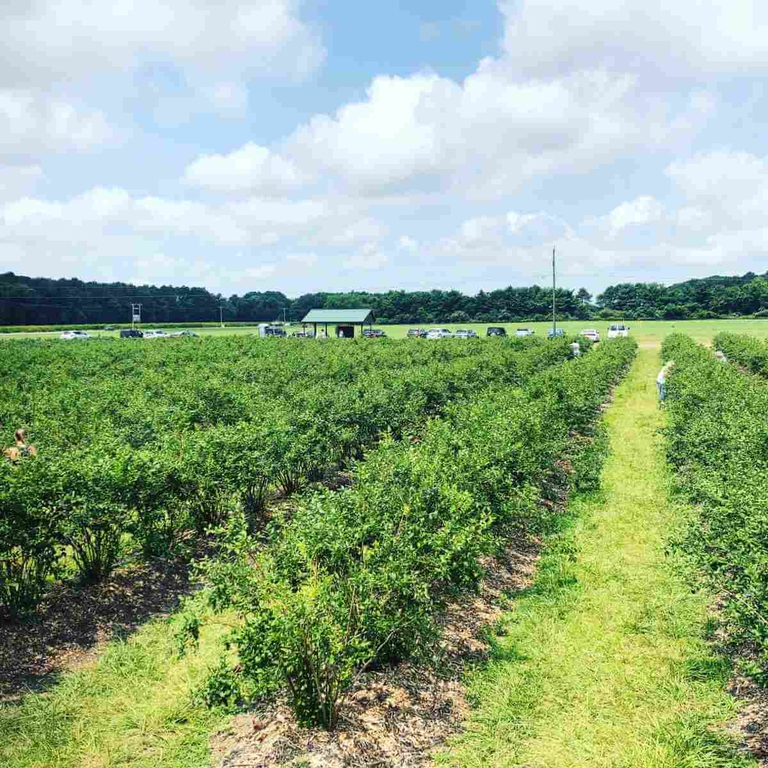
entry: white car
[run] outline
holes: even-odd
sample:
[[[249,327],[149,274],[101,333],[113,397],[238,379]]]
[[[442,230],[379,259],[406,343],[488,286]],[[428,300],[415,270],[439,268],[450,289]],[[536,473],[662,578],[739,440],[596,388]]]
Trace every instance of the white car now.
[[[433,328],[428,331],[426,337],[428,339],[436,339],[447,338],[452,336],[451,332],[446,329],[442,328]]]
[[[143,339],[167,338],[169,336],[162,330],[148,330],[143,332]]]
[[[608,338],[610,339],[629,336],[629,327],[622,323],[610,325],[608,331]]]
[[[454,333],[455,338],[478,338],[478,334],[474,330],[468,329],[460,329]]]
[[[62,332],[60,338],[69,340],[76,339],[88,339],[93,338],[87,332],[83,331],[75,330],[68,331]]]
[[[515,336],[519,338],[527,337],[535,335],[533,329],[527,328],[518,328],[515,332]]]
[[[580,336],[584,338],[589,339],[594,342],[600,342],[600,337],[598,331],[595,329],[586,329],[581,332]]]

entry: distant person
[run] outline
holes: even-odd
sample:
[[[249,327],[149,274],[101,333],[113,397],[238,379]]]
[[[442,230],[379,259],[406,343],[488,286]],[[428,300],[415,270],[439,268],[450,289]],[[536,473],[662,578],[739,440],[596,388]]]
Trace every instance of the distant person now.
[[[666,381],[671,371],[675,365],[675,361],[668,361],[662,368],[659,373],[656,380],[658,392],[659,400],[662,403],[666,398]]]
[[[572,352],[572,356],[575,358],[581,356],[582,352],[581,351],[580,344],[578,341],[574,341],[571,345]]]
[[[717,361],[723,363],[727,363],[728,361],[726,356],[723,351],[719,350],[718,349],[715,353],[715,357]]]
[[[3,452],[7,459],[13,463],[28,457],[37,455],[37,450],[35,446],[28,443],[25,429],[17,429],[14,434],[15,440],[15,445],[4,450]]]

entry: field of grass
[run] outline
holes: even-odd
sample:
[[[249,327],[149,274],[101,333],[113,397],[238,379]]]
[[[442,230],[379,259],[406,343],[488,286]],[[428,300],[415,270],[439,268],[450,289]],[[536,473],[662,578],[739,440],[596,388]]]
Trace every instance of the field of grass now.
[[[716,334],[723,331],[748,334],[760,338],[768,338],[768,320],[749,319],[692,320],[684,321],[629,321],[630,332],[641,345],[659,345],[667,335],[678,332],[685,333],[701,343],[709,343]],[[257,327],[225,327],[215,327],[197,328],[193,330],[201,336],[242,335],[257,335]],[[606,321],[565,321],[557,324],[569,334],[576,334],[587,328],[595,328],[605,337],[610,322]],[[512,335],[517,327],[533,328],[537,336],[545,336],[552,322],[522,322],[510,324],[500,324]],[[47,331],[0,334],[0,339],[29,338],[57,338],[60,332]],[[385,331],[389,338],[405,338],[408,330],[417,325],[388,325],[379,327]],[[438,324],[452,331],[462,328],[472,329],[484,337],[489,324],[450,324]],[[91,335],[98,337],[118,337],[119,331],[91,331]],[[290,333],[301,329],[301,324],[294,323],[286,329]],[[335,327],[329,326],[329,334],[334,335]],[[174,328],[163,328],[168,333]],[[427,328],[437,326],[423,326]]]

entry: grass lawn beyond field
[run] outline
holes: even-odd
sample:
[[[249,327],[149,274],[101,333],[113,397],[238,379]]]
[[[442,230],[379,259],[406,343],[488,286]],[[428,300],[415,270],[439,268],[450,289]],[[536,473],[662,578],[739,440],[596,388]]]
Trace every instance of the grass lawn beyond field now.
[[[760,338],[768,338],[768,320],[752,319],[727,319],[719,320],[663,321],[628,321],[632,334],[642,346],[658,346],[667,335],[678,332],[686,333],[700,343],[708,343],[718,332],[725,331],[748,334]],[[532,328],[538,337],[546,337],[547,331],[551,326],[551,322],[523,322],[518,323],[486,324],[471,323],[463,324],[430,324],[422,327],[443,327],[453,331],[462,328],[474,330],[483,338],[489,325],[497,325],[505,328],[508,334],[513,335],[516,328]],[[220,327],[195,328],[194,332],[201,336],[256,335],[258,330],[256,326],[242,327]],[[575,335],[588,328],[596,328],[601,335],[606,336],[610,321],[566,321],[557,323],[568,333]],[[0,333],[0,339],[39,338],[59,338],[60,331]],[[383,329],[388,337],[397,339],[406,338],[408,328],[418,328],[420,324],[374,326]],[[94,337],[118,337],[119,331],[88,331]],[[301,324],[294,323],[286,329],[289,334],[301,329]],[[335,337],[335,326],[329,325],[329,334]],[[164,327],[165,332],[172,332],[174,328]],[[426,340],[413,339],[414,343],[420,343]],[[125,340],[125,343],[136,343],[136,340]],[[148,323],[143,326],[147,329],[153,327]]]
[[[570,522],[547,546],[537,580],[506,617],[506,635],[499,638],[491,665],[473,676],[470,693],[477,706],[467,725],[468,729],[440,759],[441,763],[470,768],[512,766],[559,768],[659,768],[748,766],[756,764],[738,753],[721,726],[736,713],[735,703],[724,690],[729,667],[712,654],[706,642],[708,594],[693,593],[665,556],[665,541],[678,516],[667,498],[666,470],[658,432],[664,417],[657,405],[654,378],[658,368],[658,352],[642,349],[628,378],[617,389],[615,401],[606,415],[613,451],[603,471],[603,492],[573,501]]]

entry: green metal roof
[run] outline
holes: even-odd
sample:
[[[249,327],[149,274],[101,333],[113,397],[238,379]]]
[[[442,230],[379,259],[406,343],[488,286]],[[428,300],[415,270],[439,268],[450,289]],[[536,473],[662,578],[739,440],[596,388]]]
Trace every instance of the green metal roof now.
[[[351,309],[341,310],[331,309],[327,310],[323,309],[313,309],[302,319],[302,323],[364,323],[373,322],[373,311],[369,308],[362,309]]]

